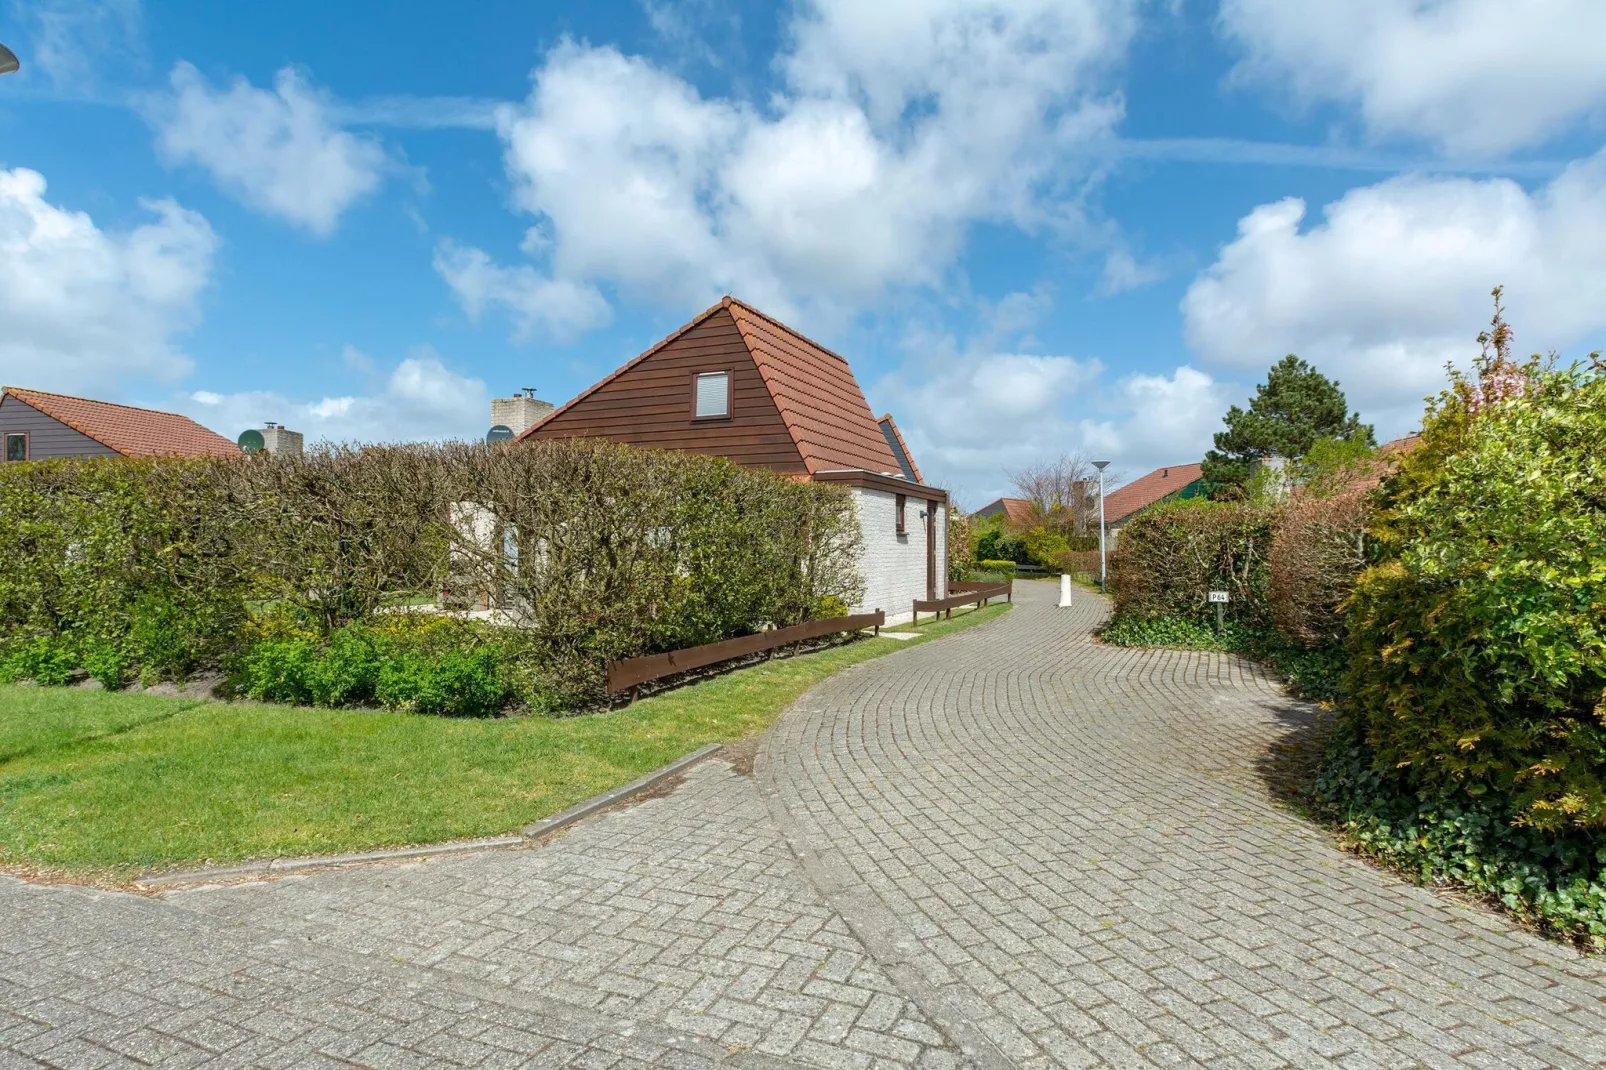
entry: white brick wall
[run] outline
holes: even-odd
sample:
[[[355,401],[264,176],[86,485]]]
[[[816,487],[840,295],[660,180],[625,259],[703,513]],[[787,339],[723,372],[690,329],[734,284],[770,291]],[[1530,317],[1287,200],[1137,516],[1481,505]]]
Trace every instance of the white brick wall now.
[[[896,535],[896,494],[857,486],[852,492],[861,528],[863,553],[859,568],[866,587],[862,604],[853,608],[855,612],[885,611],[888,624],[909,621],[912,601],[927,598],[926,528],[920,512],[934,506],[924,498],[909,494],[906,506],[906,535]],[[936,549],[937,597],[945,597],[947,572],[946,551],[947,504],[936,501]]]

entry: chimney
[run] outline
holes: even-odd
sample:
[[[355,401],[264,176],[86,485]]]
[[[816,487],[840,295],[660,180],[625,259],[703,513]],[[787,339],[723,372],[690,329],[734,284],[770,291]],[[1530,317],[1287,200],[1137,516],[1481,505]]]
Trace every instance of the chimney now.
[[[298,455],[303,452],[303,434],[290,430],[278,423],[270,421],[265,423],[262,433],[264,451],[270,454],[285,454]]]
[[[536,398],[533,387],[526,387],[509,398],[493,398],[491,404],[491,426],[507,426],[517,436],[555,409],[552,403]]]

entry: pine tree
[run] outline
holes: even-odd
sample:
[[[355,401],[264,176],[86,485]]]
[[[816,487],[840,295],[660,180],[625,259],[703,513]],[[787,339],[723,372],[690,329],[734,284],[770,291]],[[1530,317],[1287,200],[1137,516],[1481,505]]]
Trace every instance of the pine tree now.
[[[1254,472],[1257,463],[1274,454],[1292,461],[1300,459],[1319,440],[1326,438],[1348,439],[1359,437],[1369,446],[1375,444],[1372,425],[1362,424],[1357,415],[1349,412],[1346,399],[1337,382],[1327,377],[1292,353],[1270,368],[1266,382],[1259,385],[1247,411],[1234,404],[1223,418],[1227,429],[1214,435],[1215,448],[1206,454],[1203,464],[1204,490],[1212,497],[1235,497]]]

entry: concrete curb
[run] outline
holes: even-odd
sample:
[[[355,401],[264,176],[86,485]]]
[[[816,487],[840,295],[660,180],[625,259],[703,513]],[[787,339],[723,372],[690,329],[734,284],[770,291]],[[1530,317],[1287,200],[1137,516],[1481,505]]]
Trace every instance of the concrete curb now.
[[[619,788],[600,794],[556,814],[526,826],[519,831],[522,836],[531,840],[550,834],[638,794],[650,790],[722,749],[723,744],[709,744]]]
[[[270,877],[333,867],[419,859],[490,850],[527,848],[539,839],[654,788],[720,750],[723,744],[709,744],[625,785],[593,797],[509,835],[393,849],[334,855],[268,859],[223,866],[145,872],[132,883],[137,890],[153,891],[228,880]]]

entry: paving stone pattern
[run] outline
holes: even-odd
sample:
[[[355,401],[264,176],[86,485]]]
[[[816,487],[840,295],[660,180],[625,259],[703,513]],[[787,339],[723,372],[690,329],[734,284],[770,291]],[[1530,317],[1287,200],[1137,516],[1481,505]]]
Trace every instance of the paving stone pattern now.
[[[674,791],[579,825],[541,848],[340,869],[262,882],[170,892],[161,900],[0,879],[0,1065],[719,1066],[919,1067],[996,1066],[1606,1066],[1606,977],[1598,963],[1360,864],[1275,803],[1263,779],[1267,751],[1309,725],[1311,713],[1249,664],[1227,656],[1115,650],[1089,642],[1103,604],[1086,595],[1074,610],[1055,610],[1049,586],[1018,584],[1016,610],[992,624],[856,667],[816,688],[764,740],[751,778],[716,760],[694,768]]]
[[[1047,584],[1017,584],[1017,609],[996,623],[829,679],[783,719],[760,753],[757,771],[811,873],[853,925],[885,933],[882,959],[952,1035],[981,1040],[978,1059],[1017,1066],[1426,1067],[1574,1067],[1606,1065],[1606,973],[1599,962],[1511,928],[1502,919],[1393,879],[1336,850],[1327,836],[1278,805],[1266,783],[1266,755],[1314,717],[1250,664],[1221,654],[1113,649],[1089,640],[1104,604],[1086,595],[1070,610],[1056,610]]]

